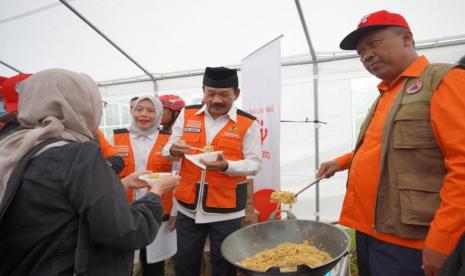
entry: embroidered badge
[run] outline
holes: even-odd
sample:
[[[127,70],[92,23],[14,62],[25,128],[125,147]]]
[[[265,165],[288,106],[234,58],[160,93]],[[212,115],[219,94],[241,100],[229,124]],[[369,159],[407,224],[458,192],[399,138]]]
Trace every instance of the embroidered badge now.
[[[422,81],[419,80],[414,82],[407,88],[407,91],[406,89],[407,94],[412,94],[416,93],[420,91],[422,87],[423,86]]]
[[[232,126],[223,133],[224,136],[232,137],[233,138],[240,139],[240,137],[238,133],[238,126]]]
[[[115,149],[117,150],[117,156],[123,157],[127,157],[129,154],[129,147],[125,145],[115,145]]]
[[[369,15],[367,15],[363,17],[360,21],[358,25],[358,27],[360,27],[364,25],[368,20]]]
[[[233,126],[229,128],[228,131],[230,133],[232,133],[237,134],[238,130],[238,127],[237,126]]]
[[[186,124],[186,127],[195,128],[199,128],[201,127],[201,123],[200,121],[192,120],[188,120]]]

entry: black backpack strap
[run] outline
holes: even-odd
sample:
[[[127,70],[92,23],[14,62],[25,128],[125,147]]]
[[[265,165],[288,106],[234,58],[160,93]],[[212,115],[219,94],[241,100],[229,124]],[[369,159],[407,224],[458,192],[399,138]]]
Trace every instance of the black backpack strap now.
[[[80,215],[78,232],[77,247],[75,252],[74,275],[77,276],[83,276],[87,275],[88,262],[89,248],[89,231],[87,223],[86,223],[83,215]]]
[[[60,141],[64,141],[63,139],[53,138],[55,139],[50,139],[40,143],[30,150],[18,163],[18,164],[13,171],[6,187],[3,199],[0,205],[0,222],[2,219],[6,212],[9,205],[10,205],[13,198],[20,186],[23,174],[30,160],[45,147],[49,145]]]

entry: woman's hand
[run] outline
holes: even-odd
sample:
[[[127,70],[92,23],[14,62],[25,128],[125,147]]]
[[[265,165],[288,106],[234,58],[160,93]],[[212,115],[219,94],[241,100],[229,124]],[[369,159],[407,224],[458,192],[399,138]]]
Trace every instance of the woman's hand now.
[[[141,175],[147,174],[151,173],[151,171],[145,170],[141,170],[134,172],[131,174],[122,179],[121,180],[121,181],[126,189],[139,189],[143,188],[150,187],[147,182],[139,179],[138,177]]]
[[[180,177],[178,176],[163,176],[165,177],[161,177],[158,179],[156,184],[152,185],[149,191],[159,195],[162,195],[166,193],[172,192],[176,186],[177,186],[180,179]]]

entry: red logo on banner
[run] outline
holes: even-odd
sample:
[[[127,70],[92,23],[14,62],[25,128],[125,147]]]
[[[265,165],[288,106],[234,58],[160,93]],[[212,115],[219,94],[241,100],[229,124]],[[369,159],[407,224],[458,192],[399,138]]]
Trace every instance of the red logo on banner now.
[[[260,125],[261,142],[262,146],[264,142],[264,141],[266,138],[268,134],[268,132],[267,128],[262,127],[264,126],[264,121],[262,120],[258,120],[258,121]]]
[[[277,203],[270,203],[271,193],[275,191],[276,190],[270,189],[262,189],[256,192],[255,192],[253,197],[254,203],[254,207],[259,213],[259,221],[262,222],[267,220],[273,212],[277,210],[278,206],[279,207]]]

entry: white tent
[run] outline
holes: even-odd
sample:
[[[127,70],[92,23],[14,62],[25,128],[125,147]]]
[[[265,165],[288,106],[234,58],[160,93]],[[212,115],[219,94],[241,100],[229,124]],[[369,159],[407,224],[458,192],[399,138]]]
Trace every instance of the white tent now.
[[[282,120],[310,120],[314,119],[313,76],[308,47],[294,1],[272,0],[238,0],[234,1],[214,0],[193,1],[181,0],[161,1],[139,0],[67,0],[71,5],[117,44],[121,48],[157,79],[158,94],[174,93],[181,95],[190,103],[197,103],[201,96],[201,77],[198,73],[206,66],[237,65],[243,57],[278,35],[283,33],[282,48],[283,61],[282,74]],[[403,14],[409,22],[421,52],[434,62],[455,62],[465,54],[465,26],[463,22],[464,0],[436,1],[432,0],[392,1],[384,0],[380,1],[360,0],[348,1],[336,0],[320,1],[301,0],[301,5],[319,62],[319,119],[327,123],[320,126],[320,161],[333,158],[352,149],[358,127],[376,93],[373,86],[378,82],[365,71],[351,52],[339,52],[338,45],[343,36],[355,28],[359,18],[368,13],[382,9]],[[131,96],[153,93],[153,86],[144,73],[57,0],[0,0],[0,61],[18,70],[32,73],[46,68],[59,67],[87,73],[100,83],[103,96],[109,103],[101,127],[106,130],[128,123],[127,101]],[[314,178],[315,154],[314,125],[303,123],[283,123],[281,136],[282,180],[284,189],[297,190]],[[322,220],[337,220],[345,188],[346,174],[342,173],[320,184]],[[300,218],[314,218],[314,192],[304,192],[294,210]],[[16,73],[6,66],[0,66],[0,75],[9,76]]]

